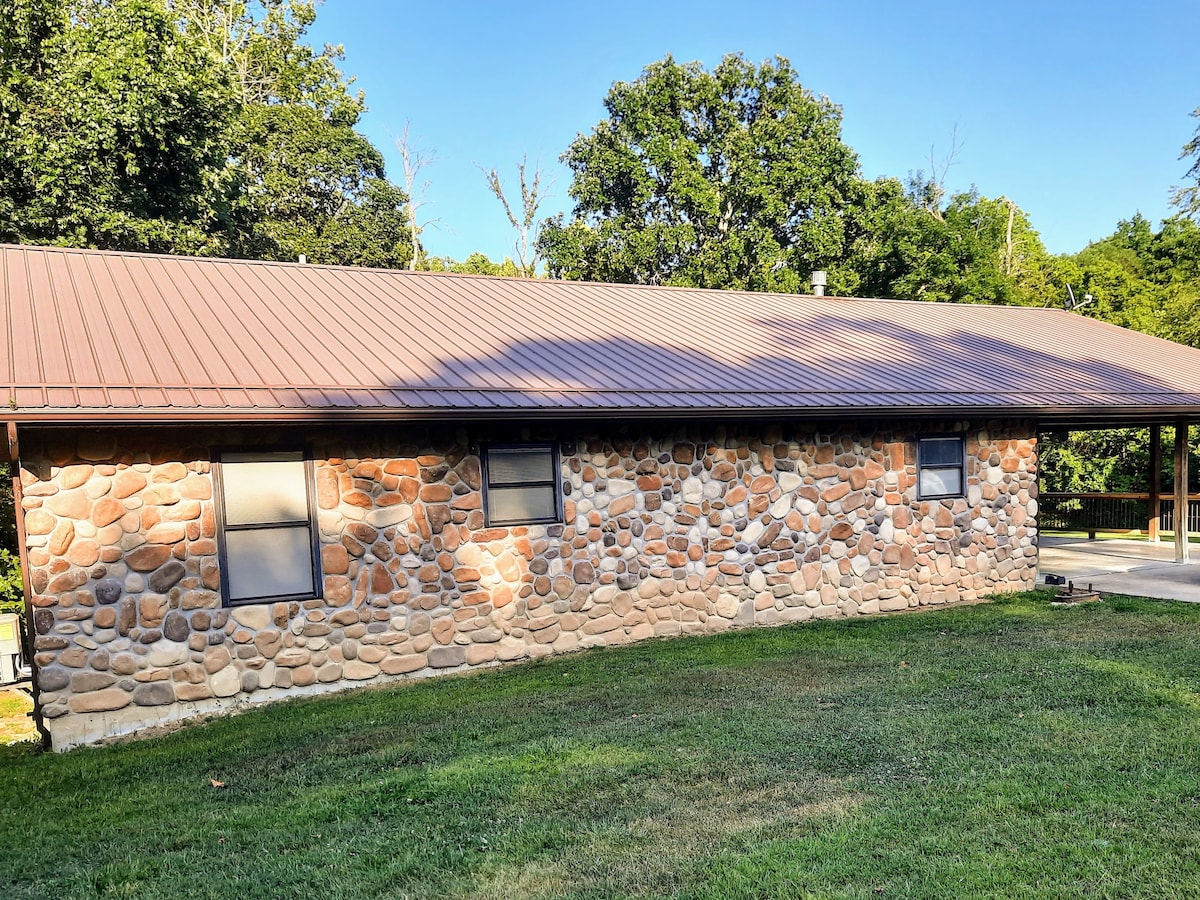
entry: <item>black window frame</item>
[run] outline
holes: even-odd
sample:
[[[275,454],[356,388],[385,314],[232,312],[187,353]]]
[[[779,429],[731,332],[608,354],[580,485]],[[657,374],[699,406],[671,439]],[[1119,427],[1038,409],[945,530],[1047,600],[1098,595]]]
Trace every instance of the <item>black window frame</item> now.
[[[532,525],[553,525],[562,523],[564,514],[563,505],[560,449],[557,443],[549,441],[532,441],[528,442],[487,443],[479,445],[479,452],[482,477],[482,498],[485,526],[502,528]],[[493,518],[489,498],[491,483],[489,467],[489,454],[496,450],[549,450],[551,455],[551,471],[546,479],[526,482],[506,483],[503,488],[536,487],[550,486],[554,499],[554,512],[552,517],[535,519],[498,520]]]
[[[966,497],[967,487],[966,454],[966,435],[961,433],[935,433],[916,436],[917,482],[917,500],[957,499]],[[958,492],[935,494],[925,494],[922,490],[922,472],[927,469],[951,470],[957,468],[959,472],[959,481],[960,487]],[[939,462],[937,463],[926,462],[924,458],[926,453],[923,449],[925,442],[957,440],[959,444],[958,464],[954,465]]]
[[[304,445],[239,446],[221,446],[212,450],[212,479],[218,550],[221,598],[223,607],[234,607],[269,603],[323,599],[323,576],[321,562],[315,479],[315,467],[311,447]],[[275,453],[298,453],[302,456],[309,519],[283,522],[230,525],[226,521],[224,480],[222,470],[224,456],[236,454],[270,454]],[[268,595],[250,598],[232,599],[229,582],[229,569],[226,532],[259,529],[273,525],[297,529],[303,524],[309,529],[312,592]]]

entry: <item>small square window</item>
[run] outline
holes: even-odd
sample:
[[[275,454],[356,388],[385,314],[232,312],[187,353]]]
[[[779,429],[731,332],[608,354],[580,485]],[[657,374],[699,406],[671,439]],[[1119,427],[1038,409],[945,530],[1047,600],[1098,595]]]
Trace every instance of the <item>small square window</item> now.
[[[962,435],[918,437],[917,456],[918,486],[918,499],[956,498],[965,496],[965,442]]]
[[[491,526],[556,523],[561,521],[558,452],[552,444],[524,444],[520,445],[493,445],[482,447],[481,458],[484,474],[484,494],[487,524]]]
[[[275,451],[223,452],[216,454],[214,470],[219,526],[218,532],[223,600],[228,604],[263,602],[289,599],[311,599],[318,596],[316,530],[313,520],[313,481],[312,462],[303,451]]]

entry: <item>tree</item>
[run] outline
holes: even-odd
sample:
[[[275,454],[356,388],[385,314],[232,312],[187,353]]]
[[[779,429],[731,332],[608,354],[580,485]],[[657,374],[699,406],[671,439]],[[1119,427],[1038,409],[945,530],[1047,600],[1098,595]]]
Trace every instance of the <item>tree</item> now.
[[[221,175],[225,162],[225,145],[234,108],[229,79],[205,49],[180,35],[164,6],[151,0],[74,3],[71,18],[39,17],[30,3],[30,27],[10,33],[9,46],[25,43],[17,60],[33,61],[36,71],[17,72],[15,96],[10,95],[5,138],[8,169],[0,233],[8,240],[159,251],[204,252],[212,248],[212,233],[222,207]]]
[[[382,154],[354,128],[364,108],[362,93],[351,93],[351,83],[336,66],[343,54],[340,46],[327,46],[318,52],[303,41],[317,14],[313,0],[263,0],[253,5],[237,0],[171,0],[182,29],[204,43],[221,60],[233,82],[240,106],[229,140],[229,179],[234,195],[227,227],[229,254],[257,258],[294,259],[302,255],[314,263],[402,267],[415,258],[406,228],[405,193],[386,178]]]
[[[304,254],[314,262],[401,266],[414,256],[404,228],[405,194],[385,177],[382,154],[354,130],[364,102],[337,68],[341,48],[312,49],[303,39],[316,14],[311,0],[14,0],[15,12],[0,21],[0,240],[124,249],[288,259]]]
[[[902,299],[1005,304],[1043,304],[1049,300],[1051,259],[1025,213],[1009,198],[989,199],[974,191],[958,193],[945,200],[942,185],[918,173],[904,185],[894,179],[881,179],[862,190],[860,200],[847,212],[847,229],[850,239],[846,266],[855,274],[847,279],[860,295]]]
[[[520,219],[515,213],[504,192],[498,172],[495,168],[483,171],[490,190],[501,204],[510,223],[517,232],[517,239],[514,246],[520,267],[520,275],[534,278],[539,260],[537,212],[549,189],[541,187],[543,174],[539,166],[535,168],[531,183],[526,178],[527,161],[524,157],[518,166],[521,213]]]
[[[403,191],[385,178],[382,154],[349,126],[336,124],[311,107],[293,104],[273,105],[256,104],[246,108],[238,124],[232,164],[239,183],[230,248],[232,255],[251,258],[297,259],[300,255],[315,263],[403,268],[413,256],[405,222]]]
[[[420,238],[421,233],[428,222],[423,223],[418,220],[419,209],[426,203],[424,196],[429,186],[429,181],[425,180],[418,185],[417,180],[424,168],[436,161],[436,151],[426,151],[418,147],[414,139],[410,138],[410,122],[406,122],[402,135],[395,143],[401,155],[405,189],[408,199],[406,214],[406,225],[412,249],[412,253],[409,265],[409,270],[417,270],[425,254]]]
[[[756,66],[738,55],[729,55],[710,73],[697,63],[681,64],[669,57],[646,68],[635,82],[613,84],[604,103],[609,115],[588,134],[579,136],[562,158],[574,174],[569,193],[576,205],[570,223],[559,217],[544,223],[538,246],[553,276],[611,281],[797,291],[815,268],[831,268],[845,252],[845,208],[859,181],[855,153],[840,140],[841,109],[804,88],[790,63],[781,57]]]
[[[1192,163],[1184,177],[1193,180],[1193,184],[1176,188],[1173,195],[1172,202],[1184,216],[1196,217],[1200,212],[1200,124],[1192,137],[1183,147],[1180,159],[1192,159]],[[1192,117],[1200,119],[1200,106],[1191,113]]]

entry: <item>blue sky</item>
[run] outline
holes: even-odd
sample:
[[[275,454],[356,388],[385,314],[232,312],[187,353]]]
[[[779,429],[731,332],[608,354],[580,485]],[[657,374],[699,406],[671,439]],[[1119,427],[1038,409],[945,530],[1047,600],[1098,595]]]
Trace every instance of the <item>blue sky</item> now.
[[[496,260],[511,254],[514,235],[477,166],[496,167],[515,194],[516,165],[524,155],[555,180],[542,212],[570,211],[570,173],[557,159],[578,133],[588,133],[604,116],[603,99],[612,82],[634,80],[645,65],[667,55],[712,66],[730,51],[757,61],[779,54],[790,59],[805,86],[843,106],[843,139],[858,152],[864,175],[901,177],[947,155],[955,131],[960,145],[946,181],[950,191],[976,186],[985,196],[1009,196],[1027,211],[1052,253],[1072,252],[1112,232],[1118,221],[1139,212],[1156,222],[1170,213],[1169,195],[1188,167],[1177,157],[1198,123],[1188,114],[1200,104],[1200,57],[1192,45],[1200,29],[1200,3],[1189,0],[1126,2],[921,2],[806,2],[654,2],[408,2],[404,0],[326,0],[309,35],[313,42],[345,45],[344,71],[355,77],[370,106],[359,127],[386,155],[392,180],[402,181],[395,139],[410,121],[413,143],[439,157],[423,173],[430,183],[421,217],[437,220],[424,235],[430,253],[461,258],[478,249]]]

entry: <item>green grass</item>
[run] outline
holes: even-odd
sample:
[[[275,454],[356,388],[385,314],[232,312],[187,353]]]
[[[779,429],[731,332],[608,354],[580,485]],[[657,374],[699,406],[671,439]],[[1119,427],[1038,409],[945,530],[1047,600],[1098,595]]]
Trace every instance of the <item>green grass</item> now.
[[[749,897],[1191,897],[1200,893],[1200,606],[1122,599],[1076,608],[1051,608],[1044,593],[917,615],[756,630],[596,651],[475,674],[277,705],[151,740],[48,756],[13,747],[0,753],[0,896],[17,897]]]
[[[12,688],[0,689],[0,744],[7,744],[22,741],[31,741],[37,739],[37,730],[29,714],[33,707],[32,701],[27,694]]]

